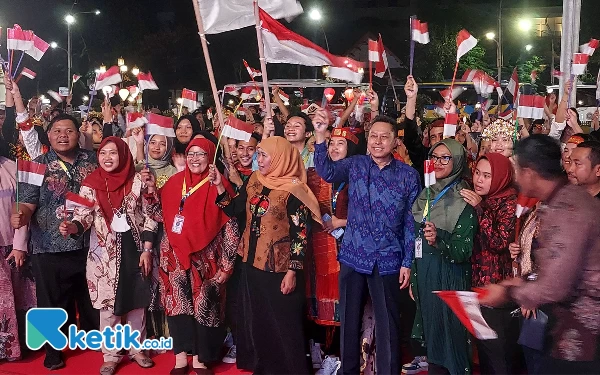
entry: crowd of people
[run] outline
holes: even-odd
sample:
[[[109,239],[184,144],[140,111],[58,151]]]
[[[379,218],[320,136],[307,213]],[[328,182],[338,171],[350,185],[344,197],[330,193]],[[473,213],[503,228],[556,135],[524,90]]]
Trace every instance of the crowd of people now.
[[[211,366],[220,360],[257,374],[418,374],[471,374],[476,361],[482,374],[518,373],[523,361],[529,374],[597,374],[600,370],[600,218],[600,138],[597,130],[585,135],[575,108],[568,108],[568,83],[563,98],[548,97],[544,119],[502,120],[482,110],[462,119],[455,137],[444,137],[444,118],[421,125],[417,105],[418,83],[409,75],[405,86],[406,106],[382,115],[375,91],[359,92],[337,119],[327,107],[288,108],[273,87],[275,110],[253,105],[240,118],[252,124],[255,131],[248,140],[220,138],[218,115],[209,120],[206,109],[180,116],[174,123],[175,136],[145,135],[143,128],[129,129],[118,98],[103,100],[102,113],[80,121],[69,106],[42,110],[37,96],[25,104],[16,82],[7,77],[0,160],[0,296],[0,361],[14,361],[28,356],[24,341],[24,315],[32,307],[64,308],[81,330],[102,329],[128,323],[144,337],[172,337],[174,362],[171,374],[212,374]],[[482,287],[481,314],[498,338],[478,341],[459,319],[434,291],[467,291]],[[112,350],[104,347],[101,375],[115,374],[124,355],[144,369],[154,366],[152,352]],[[17,180],[16,161],[29,160],[46,166],[41,186]],[[52,371],[67,365],[62,353],[45,344],[44,366]],[[436,182],[424,189],[424,161],[433,161]],[[66,194],[75,193],[91,204],[66,209]],[[522,216],[521,196],[534,203]],[[449,98],[443,106],[447,114],[458,110]],[[363,112],[362,96],[367,98],[370,111]]]

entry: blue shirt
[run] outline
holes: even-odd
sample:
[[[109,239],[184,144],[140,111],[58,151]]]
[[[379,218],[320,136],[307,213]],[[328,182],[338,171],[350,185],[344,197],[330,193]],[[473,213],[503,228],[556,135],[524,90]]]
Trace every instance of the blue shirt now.
[[[420,181],[418,172],[413,168],[393,158],[390,163],[381,169],[370,156],[360,155],[333,162],[327,155],[326,142],[315,145],[314,161],[317,172],[325,181],[332,183],[348,182],[349,204],[346,230],[338,257],[339,261],[360,273],[371,274],[376,264],[381,275],[398,273],[401,267],[411,268],[414,250],[414,220],[411,208],[420,191]]]

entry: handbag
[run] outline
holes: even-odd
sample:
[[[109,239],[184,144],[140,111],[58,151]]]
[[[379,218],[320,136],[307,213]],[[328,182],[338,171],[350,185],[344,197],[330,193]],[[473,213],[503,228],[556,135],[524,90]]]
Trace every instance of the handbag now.
[[[520,335],[518,340],[518,344],[540,351],[543,351],[544,346],[546,327],[548,323],[548,317],[542,310],[537,310],[536,318],[531,317],[528,319],[523,319]]]

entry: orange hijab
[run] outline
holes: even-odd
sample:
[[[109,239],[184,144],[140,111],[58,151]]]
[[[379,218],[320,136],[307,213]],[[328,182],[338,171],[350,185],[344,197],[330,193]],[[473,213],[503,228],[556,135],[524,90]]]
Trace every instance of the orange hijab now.
[[[260,183],[270,189],[275,190],[282,190],[288,192],[296,197],[309,208],[315,221],[322,223],[321,215],[319,205],[317,199],[306,183],[307,181],[307,174],[299,152],[284,137],[274,136],[261,141],[257,147],[265,151],[271,158],[271,164],[268,172],[265,176],[258,172],[257,177]]]

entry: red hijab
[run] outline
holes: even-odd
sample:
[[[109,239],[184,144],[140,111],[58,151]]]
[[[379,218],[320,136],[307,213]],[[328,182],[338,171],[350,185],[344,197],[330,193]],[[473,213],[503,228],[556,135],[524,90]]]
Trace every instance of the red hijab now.
[[[210,244],[225,224],[230,219],[215,203],[218,194],[216,187],[207,182],[186,199],[181,215],[185,218],[181,234],[174,233],[172,229],[175,216],[179,214],[179,209],[182,196],[182,188],[185,177],[186,188],[188,191],[207,177],[209,170],[208,166],[202,174],[193,174],[186,163],[186,169],[172,176],[160,190],[162,206],[164,226],[170,244],[183,268],[187,270],[191,265],[190,255],[204,248]],[[198,146],[207,153],[206,157],[209,164],[213,162],[216,151],[215,144],[204,138],[196,138],[189,143],[186,149],[186,154],[192,146]],[[223,184],[232,198],[234,193],[229,182],[222,176]]]
[[[118,210],[121,206],[126,195],[130,193],[133,183],[133,178],[135,174],[135,168],[133,158],[128,146],[122,139],[114,136],[111,136],[103,139],[98,148],[98,156],[100,152],[110,141],[116,145],[119,158],[119,164],[117,168],[110,172],[105,171],[102,167],[98,168],[85,178],[81,185],[93,188],[96,192],[96,197],[109,229],[114,215],[114,210]]]
[[[499,198],[516,193],[516,192],[513,186],[513,166],[510,159],[499,153],[488,153],[479,158],[477,162],[480,160],[485,159],[489,161],[491,168],[491,176],[492,174],[490,190],[486,198]]]

